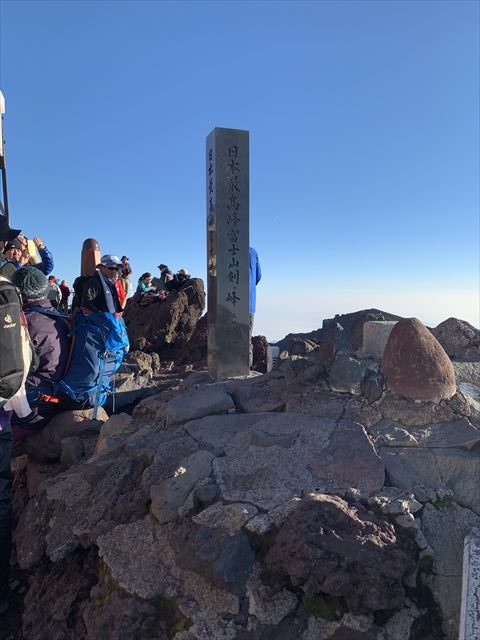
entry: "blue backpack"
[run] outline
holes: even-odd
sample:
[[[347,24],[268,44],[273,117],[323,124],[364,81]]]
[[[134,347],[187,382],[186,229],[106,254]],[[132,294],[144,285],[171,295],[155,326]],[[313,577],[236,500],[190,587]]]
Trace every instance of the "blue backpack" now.
[[[126,328],[122,319],[109,312],[94,312],[88,313],[80,310],[75,314],[72,332],[73,338],[65,373],[61,381],[54,384],[53,394],[63,395],[80,404],[93,407],[95,420],[98,407],[105,405],[107,395],[111,392],[111,379],[121,365],[123,358],[129,350],[129,341]],[[29,307],[28,312],[35,311],[54,317],[64,317],[68,322],[71,317],[52,309],[47,309],[40,307]]]

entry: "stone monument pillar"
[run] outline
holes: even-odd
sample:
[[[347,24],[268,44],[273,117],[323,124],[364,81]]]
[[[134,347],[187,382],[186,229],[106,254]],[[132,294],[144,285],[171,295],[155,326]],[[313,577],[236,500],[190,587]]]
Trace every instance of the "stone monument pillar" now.
[[[81,257],[81,268],[80,275],[95,275],[96,267],[100,262],[101,254],[98,240],[91,238],[85,240],[82,246]]]
[[[224,379],[229,377],[249,374],[249,132],[235,129],[214,128],[207,138],[206,148],[207,232],[208,314],[208,370],[214,379]]]

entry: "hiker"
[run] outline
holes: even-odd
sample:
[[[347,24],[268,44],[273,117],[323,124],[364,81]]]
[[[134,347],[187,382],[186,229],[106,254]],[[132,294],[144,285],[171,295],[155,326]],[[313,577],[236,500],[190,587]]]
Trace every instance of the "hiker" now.
[[[10,280],[16,270],[33,259],[28,252],[28,241],[26,237],[18,234],[16,238],[6,243],[3,252],[4,258],[0,260],[0,274]],[[38,250],[41,261],[33,265],[47,276],[52,271],[54,266],[53,257],[51,253],[40,238],[34,237],[33,241]]]
[[[120,271],[116,271],[114,274],[115,284],[119,300],[122,310],[126,307],[127,295],[122,283],[123,282],[119,275]]]
[[[66,280],[62,280],[59,286],[61,293],[61,300],[59,306],[59,310],[66,313],[68,312],[68,301],[70,294],[70,289]]]
[[[119,313],[123,311],[119,300],[115,282],[115,272],[119,271],[121,261],[114,255],[108,254],[101,257],[100,263],[97,267],[96,273],[85,281],[82,288],[81,306],[91,311],[98,312],[104,312]]]
[[[139,278],[136,293],[140,293],[143,294],[152,292],[156,291],[156,287],[152,285],[152,273],[146,272]]]
[[[258,284],[262,277],[260,265],[257,252],[253,247],[249,247],[249,254],[250,259],[249,266],[249,346],[249,353],[250,369],[253,364],[253,349],[252,336],[254,320],[254,316],[256,311],[256,285]]]
[[[30,262],[34,259],[28,255],[29,259],[28,263],[34,266],[47,276],[53,271],[54,265],[53,257],[51,253],[47,248],[43,242],[39,237],[34,237],[33,242],[38,251],[40,258],[40,262],[36,263]]]
[[[62,299],[62,293],[60,288],[56,282],[57,278],[54,276],[49,276],[48,279],[46,296],[51,303],[54,308],[57,310]]]
[[[160,270],[160,274],[159,283],[156,290],[163,291],[170,291],[172,288],[172,282],[174,277],[172,272],[167,265],[162,263],[158,265],[158,269]]]
[[[22,323],[21,302],[16,290],[4,274],[0,273],[0,310],[8,310],[4,317],[9,316],[9,322],[0,322],[0,343],[2,347],[0,362],[0,547],[0,616],[8,609],[9,579],[12,536],[12,507],[11,494],[12,480],[10,464],[12,445],[11,412],[11,402],[22,388],[25,375],[30,368],[30,364],[26,351],[22,348],[28,336]],[[20,234],[20,230],[10,228],[6,216],[0,215],[0,241],[10,243]]]
[[[33,266],[25,266],[16,271],[12,279],[13,284],[19,289],[23,303],[23,310],[27,321],[30,338],[38,358],[37,367],[34,372],[30,372],[25,383],[27,399],[32,412],[23,418],[13,417],[12,423],[15,442],[21,440],[44,427],[50,418],[62,408],[57,398],[53,398],[54,384],[63,378],[70,350],[70,322],[56,312],[52,303],[47,297],[49,284],[45,275]]]
[[[21,266],[20,261],[22,256],[23,246],[17,238],[16,238],[6,243],[3,250],[3,256],[0,260],[0,275],[10,280],[17,269]]]
[[[120,280],[126,296],[127,297],[130,290],[130,277],[132,273],[131,267],[129,263],[129,258],[126,256],[122,256],[121,260],[120,273]]]

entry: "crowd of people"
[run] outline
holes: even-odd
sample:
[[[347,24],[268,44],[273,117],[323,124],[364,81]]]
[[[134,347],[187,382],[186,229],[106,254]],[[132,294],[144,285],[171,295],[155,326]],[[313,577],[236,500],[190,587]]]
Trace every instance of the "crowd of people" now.
[[[67,282],[52,275],[55,259],[40,238],[27,239],[19,230],[11,228],[4,215],[0,216],[0,263],[0,314],[3,320],[0,335],[2,354],[0,361],[0,614],[7,605],[12,520],[10,460],[13,446],[42,429],[59,410],[83,407],[87,398],[95,413],[100,392],[109,393],[110,386],[101,387],[96,374],[91,376],[96,386],[83,388],[87,376],[81,366],[95,354],[108,352],[94,343],[90,356],[83,346],[76,354],[74,345],[79,343],[78,329],[82,319],[97,316],[104,318],[96,328],[98,335],[109,331],[109,348],[114,357],[100,366],[110,366],[110,375],[114,374],[129,346],[127,331],[121,318],[131,287],[132,270],[128,256],[103,255],[92,274],[81,274],[73,284],[73,300],[69,306],[69,298],[72,292]],[[191,276],[185,268],[173,273],[166,264],[160,263],[158,278],[147,271],[140,276],[133,298],[141,305],[164,300],[187,284]],[[252,328],[255,309],[255,287],[261,276],[256,250],[250,249],[250,332]],[[91,391],[96,388],[94,404]]]

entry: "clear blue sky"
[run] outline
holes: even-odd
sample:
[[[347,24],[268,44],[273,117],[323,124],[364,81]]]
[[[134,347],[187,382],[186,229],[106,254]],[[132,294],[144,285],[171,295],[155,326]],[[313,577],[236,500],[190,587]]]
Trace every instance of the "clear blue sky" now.
[[[373,306],[435,324],[452,315],[479,324],[479,2],[462,1],[286,2],[23,1],[1,0],[0,84],[6,100],[5,130],[11,218],[28,236],[40,235],[52,250],[57,263],[55,274],[71,280],[77,275],[81,242],[90,235],[99,239],[103,252],[129,255],[136,276],[162,262],[205,278],[205,137],[216,126],[250,130],[251,242],[258,250],[264,275],[258,291],[256,330],[275,340],[290,331],[317,329],[324,317]]]

